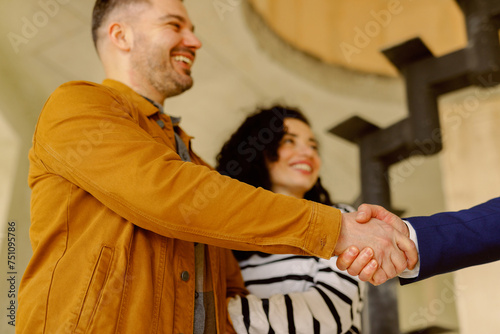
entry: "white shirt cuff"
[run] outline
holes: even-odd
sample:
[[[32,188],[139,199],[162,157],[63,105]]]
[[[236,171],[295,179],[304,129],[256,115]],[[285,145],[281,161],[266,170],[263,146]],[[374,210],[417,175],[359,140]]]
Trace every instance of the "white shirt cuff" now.
[[[417,263],[414,269],[413,270],[405,269],[402,273],[398,275],[400,278],[409,279],[418,277],[420,269],[420,255],[418,252],[419,250],[418,245],[418,241],[416,232],[411,224],[407,221],[403,220],[406,224],[409,230],[410,238],[415,244],[417,249],[417,252],[419,256]]]

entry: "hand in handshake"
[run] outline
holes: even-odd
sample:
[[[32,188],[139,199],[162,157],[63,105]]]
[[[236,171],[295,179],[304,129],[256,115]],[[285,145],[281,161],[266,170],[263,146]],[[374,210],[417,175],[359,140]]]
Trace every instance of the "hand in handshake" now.
[[[399,217],[379,206],[375,205],[364,204],[359,207],[357,212],[343,214],[341,231],[334,254],[339,255],[337,262],[338,269],[347,270],[350,275],[357,276],[364,281],[368,281],[374,285],[379,285],[401,273],[406,268],[413,269],[418,261],[418,254],[415,244],[409,238],[408,227]]]

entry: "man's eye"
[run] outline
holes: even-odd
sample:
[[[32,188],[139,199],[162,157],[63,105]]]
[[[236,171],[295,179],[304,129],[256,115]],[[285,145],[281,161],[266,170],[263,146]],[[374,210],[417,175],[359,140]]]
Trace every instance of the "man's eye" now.
[[[180,30],[181,26],[179,23],[178,23],[172,22],[174,23],[169,23],[170,26],[174,28],[176,29],[174,30]]]

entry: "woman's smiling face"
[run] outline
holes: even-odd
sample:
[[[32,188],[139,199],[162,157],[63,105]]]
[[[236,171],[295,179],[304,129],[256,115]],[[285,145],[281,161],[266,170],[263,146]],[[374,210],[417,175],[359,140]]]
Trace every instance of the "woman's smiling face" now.
[[[271,190],[274,192],[292,196],[299,198],[303,198],[305,193],[313,187],[318,178],[321,165],[321,160],[318,154],[318,144],[310,127],[305,123],[297,119],[291,118],[284,119],[285,133],[278,149],[278,160],[273,162],[267,162],[271,183]]]

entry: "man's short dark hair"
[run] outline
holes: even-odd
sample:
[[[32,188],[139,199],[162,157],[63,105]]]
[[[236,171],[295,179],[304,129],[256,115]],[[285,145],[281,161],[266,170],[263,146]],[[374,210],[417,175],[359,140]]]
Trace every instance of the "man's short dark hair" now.
[[[102,23],[106,18],[114,9],[118,7],[136,3],[150,3],[150,0],[97,0],[94,6],[92,17],[92,36],[94,43],[97,49],[98,31],[102,24]]]

